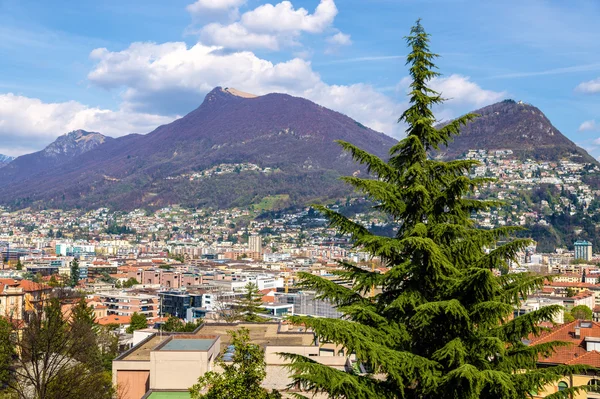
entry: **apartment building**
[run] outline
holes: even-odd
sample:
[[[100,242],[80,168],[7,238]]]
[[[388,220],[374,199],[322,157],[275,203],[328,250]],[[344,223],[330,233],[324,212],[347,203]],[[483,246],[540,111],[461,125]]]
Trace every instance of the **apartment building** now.
[[[105,292],[98,295],[98,300],[102,305],[107,307],[107,315],[130,316],[135,312],[144,314],[150,319],[157,317],[159,315],[160,307],[158,295],[153,295],[120,291]]]
[[[137,269],[135,270],[130,270],[126,273],[128,278],[135,278],[140,284],[151,285],[160,285],[161,287],[177,289],[182,287],[197,286],[201,285],[203,281],[201,274],[185,273],[175,271],[159,269]]]

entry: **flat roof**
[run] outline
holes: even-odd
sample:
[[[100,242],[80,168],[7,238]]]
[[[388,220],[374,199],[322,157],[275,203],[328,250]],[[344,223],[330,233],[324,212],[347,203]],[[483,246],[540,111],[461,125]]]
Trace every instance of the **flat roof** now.
[[[175,337],[169,341],[163,346],[158,349],[160,351],[207,351],[212,346],[216,339],[178,339]]]
[[[160,336],[158,333],[148,341],[142,345],[138,347],[134,347],[133,351],[122,359],[118,360],[131,361],[150,361],[150,353],[158,344],[170,337],[167,335]]]
[[[260,323],[218,324],[206,323],[198,332],[197,334],[220,335],[221,341],[221,352],[223,353],[230,343],[231,338],[227,331],[234,330],[238,330],[242,328],[248,328],[251,342],[264,348],[267,346],[312,346],[314,342],[314,335],[312,332],[300,331],[295,331],[291,327],[289,332],[280,333],[278,323]]]

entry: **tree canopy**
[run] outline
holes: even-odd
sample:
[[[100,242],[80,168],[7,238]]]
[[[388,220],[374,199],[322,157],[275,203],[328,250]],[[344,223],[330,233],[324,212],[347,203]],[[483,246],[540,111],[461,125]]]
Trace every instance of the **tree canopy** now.
[[[134,312],[131,317],[131,321],[129,326],[126,330],[126,332],[131,334],[132,333],[137,330],[144,329],[148,327],[147,319],[146,315],[142,313]]]
[[[241,314],[241,318],[245,321],[252,322],[264,321],[266,319],[258,314],[265,313],[261,307],[262,303],[261,299],[261,295],[256,284],[249,281],[245,286],[245,292],[242,299],[240,300],[239,305],[240,310]]]
[[[210,371],[200,377],[197,383],[189,389],[192,399],[278,399],[282,397],[277,391],[269,392],[259,385],[266,376],[264,354],[263,350],[257,345],[250,343],[249,331],[243,328],[237,331],[229,331],[234,350],[231,362],[225,362],[221,359],[216,363],[223,369],[222,373]]]
[[[592,320],[593,314],[592,310],[587,306],[585,305],[580,305],[573,307],[570,312],[574,319],[585,320]]]
[[[431,80],[439,76],[434,61],[438,56],[429,50],[429,36],[418,20],[406,39],[409,49],[407,58],[410,80],[409,91],[410,105],[398,121],[406,126],[406,137],[391,148],[389,160],[383,160],[347,142],[339,143],[376,178],[344,177],[346,182],[373,199],[377,209],[389,215],[399,226],[394,237],[378,236],[360,224],[324,207],[317,207],[340,233],[350,235],[355,246],[382,260],[389,270],[384,273],[346,263],[336,274],[348,284],[341,285],[313,274],[301,273],[301,286],[318,292],[320,298],[331,300],[344,315],[343,319],[334,319],[293,316],[291,321],[313,329],[320,340],[340,344],[370,373],[340,371],[299,355],[289,354],[294,384],[299,384],[309,391],[325,393],[332,398],[471,398],[523,398],[570,373],[584,371],[584,366],[564,366],[538,367],[538,357],[551,354],[561,341],[527,346],[522,340],[542,332],[540,322],[551,321],[560,306],[548,306],[510,320],[514,309],[531,291],[543,286],[545,278],[524,273],[500,275],[499,271],[530,243],[527,239],[512,239],[519,227],[504,227],[486,230],[477,228],[471,218],[473,214],[502,204],[496,201],[469,199],[473,190],[489,182],[488,178],[468,178],[468,171],[478,163],[472,160],[442,161],[430,158],[427,154],[449,143],[476,115],[467,114],[439,127],[432,110],[445,100],[430,87]],[[579,388],[569,388],[551,396],[566,398]],[[381,292],[372,297],[368,294],[375,285]]]

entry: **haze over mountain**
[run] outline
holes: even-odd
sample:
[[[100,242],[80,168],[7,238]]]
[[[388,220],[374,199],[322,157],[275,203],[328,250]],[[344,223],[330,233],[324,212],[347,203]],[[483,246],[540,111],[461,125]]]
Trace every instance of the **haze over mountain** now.
[[[9,163],[16,158],[9,156],[8,156],[1,154],[0,155],[0,168],[4,167],[5,165]]]
[[[206,205],[219,206],[243,205],[259,201],[266,196],[289,195],[288,203],[300,204],[313,199],[340,197],[349,193],[348,188],[336,178],[342,175],[366,172],[333,141],[338,139],[348,141],[384,158],[395,140],[381,133],[376,132],[345,116],[304,99],[284,94],[253,95],[235,90],[217,87],[208,94],[201,106],[184,117],[161,127],[146,135],[130,135],[114,139],[104,137],[86,146],[88,136],[82,135],[74,139],[78,145],[63,144],[62,137],[42,151],[19,158],[0,171],[0,178],[9,189],[0,194],[0,201],[18,206],[74,207],[79,206],[90,208],[108,206],[117,209],[129,209],[142,206],[162,206],[175,203],[198,206]],[[264,171],[225,174],[192,181],[181,175],[205,170],[218,164],[253,163]],[[263,168],[270,168],[266,174]]]
[[[461,133],[448,146],[435,155],[448,159],[453,159],[459,157],[470,149],[485,149],[489,150],[502,149],[511,149],[517,157],[541,160],[557,160],[564,157],[580,162],[599,163],[583,149],[579,147],[560,132],[539,109],[532,105],[511,100],[505,100],[474,111],[472,111],[480,116],[461,129]]]

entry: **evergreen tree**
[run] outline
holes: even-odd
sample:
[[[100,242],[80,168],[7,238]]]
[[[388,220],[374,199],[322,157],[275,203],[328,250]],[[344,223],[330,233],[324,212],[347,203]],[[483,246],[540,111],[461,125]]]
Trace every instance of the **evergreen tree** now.
[[[127,329],[126,332],[130,334],[134,332],[133,331],[147,328],[148,327],[146,315],[142,313],[134,312],[131,317],[131,320],[130,325]]]
[[[20,270],[19,271],[23,269],[23,266],[19,257],[17,264],[16,265],[16,270]]]
[[[210,371],[200,377],[197,384],[189,389],[191,399],[281,399],[281,394],[276,391],[269,392],[260,385],[266,374],[266,364],[263,350],[257,345],[250,343],[249,332],[246,328],[238,331],[229,331],[234,348],[232,363],[227,363],[221,360],[216,363],[224,370],[220,373]]]
[[[262,303],[261,299],[261,295],[258,289],[258,286],[254,283],[250,282],[245,285],[245,292],[243,297],[239,303],[240,310],[242,314],[243,320],[250,322],[255,322],[262,321],[265,319],[258,314],[263,313],[263,311],[261,307]]]
[[[13,368],[14,358],[16,354],[14,343],[11,335],[13,332],[13,328],[10,321],[4,317],[0,317],[0,391],[9,382],[13,374]]]
[[[80,278],[80,274],[79,263],[77,259],[74,259],[71,263],[70,267],[70,271],[71,287],[76,287],[78,283]]]
[[[410,70],[410,106],[398,120],[407,126],[407,136],[391,148],[389,161],[385,161],[346,142],[340,144],[365,166],[377,179],[346,177],[345,181],[370,197],[380,211],[387,213],[399,226],[394,237],[379,236],[340,214],[323,207],[318,208],[342,234],[351,235],[355,246],[381,259],[390,270],[383,274],[346,263],[338,274],[351,288],[308,273],[301,273],[303,286],[334,302],[345,318],[333,319],[292,316],[291,321],[312,329],[321,340],[341,345],[371,372],[367,374],[340,371],[299,355],[289,354],[294,381],[310,391],[328,394],[332,398],[471,398],[523,398],[570,373],[584,371],[586,367],[568,366],[537,367],[538,359],[565,343],[555,342],[526,346],[522,339],[541,333],[540,322],[551,321],[560,306],[549,306],[510,320],[514,308],[533,290],[542,286],[546,278],[527,274],[496,275],[494,271],[502,268],[530,243],[527,239],[510,239],[518,227],[505,227],[489,230],[477,229],[471,219],[471,214],[502,204],[495,201],[480,201],[467,198],[473,189],[489,182],[487,178],[469,179],[468,171],[478,163],[472,160],[444,161],[429,159],[428,153],[448,144],[461,127],[477,116],[469,113],[437,129],[432,108],[445,100],[427,84],[438,75],[434,62],[437,55],[429,51],[429,37],[418,20],[406,39],[410,50],[407,60]],[[579,388],[569,388],[552,396],[566,398]],[[381,288],[381,293],[373,296],[367,295],[374,285]]]

